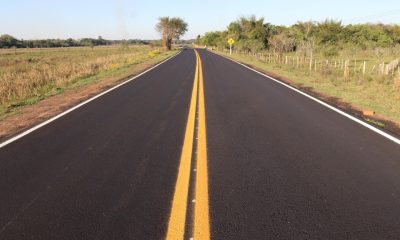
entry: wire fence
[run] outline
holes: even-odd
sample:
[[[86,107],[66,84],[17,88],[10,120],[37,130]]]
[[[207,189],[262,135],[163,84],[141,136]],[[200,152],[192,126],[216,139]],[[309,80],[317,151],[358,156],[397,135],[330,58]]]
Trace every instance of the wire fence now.
[[[233,50],[233,54],[246,55],[268,64],[272,64],[282,66],[288,66],[292,68],[310,72],[317,72],[325,74],[333,74],[347,78],[355,76],[362,77],[373,75],[380,75],[384,77],[391,78],[400,77],[400,57],[388,62],[376,60],[377,61],[344,58],[340,59],[327,59],[311,57],[265,52],[261,53],[257,53],[246,51]],[[230,51],[226,49],[211,49],[214,50],[228,52]]]

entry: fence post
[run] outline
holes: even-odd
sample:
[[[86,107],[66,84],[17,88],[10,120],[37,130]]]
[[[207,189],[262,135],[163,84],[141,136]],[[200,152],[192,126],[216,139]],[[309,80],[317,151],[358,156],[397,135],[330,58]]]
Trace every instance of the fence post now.
[[[363,66],[363,76],[365,76],[366,66],[366,61],[364,61]]]
[[[314,64],[315,66],[314,67],[314,71],[317,72],[317,61],[316,59]]]

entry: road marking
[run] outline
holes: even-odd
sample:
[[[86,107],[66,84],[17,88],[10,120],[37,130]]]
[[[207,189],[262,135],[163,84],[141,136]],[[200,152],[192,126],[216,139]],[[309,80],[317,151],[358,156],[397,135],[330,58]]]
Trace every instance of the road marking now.
[[[187,203],[189,187],[190,174],[194,137],[195,115],[197,103],[198,83],[198,77],[199,65],[196,55],[196,65],[195,74],[188,116],[183,144],[178,172],[178,175],[176,183],[168,226],[166,240],[176,240],[184,238],[187,207]]]
[[[57,115],[31,128],[5,141],[0,144],[0,148],[1,148],[23,137],[52,122],[64,116],[73,111],[94,100],[108,93],[137,78],[154,69],[173,58],[182,52],[183,51],[179,51],[178,53],[157,64],[154,66],[135,76],[109,89],[83,102]]]
[[[202,67],[202,63],[201,59],[199,55],[196,50],[196,55],[198,56],[199,66],[199,110],[198,133],[197,149],[198,153],[197,155],[196,178],[196,182],[195,195],[196,201],[194,219],[194,238],[195,240],[199,239],[204,240],[210,239],[209,212],[209,203],[208,199],[209,195],[208,190],[208,169],[206,130],[205,100],[204,99],[204,88]]]
[[[283,82],[265,74],[237,61],[227,57],[218,54],[218,55],[238,64],[265,77],[274,81],[310,99],[328,108],[349,119],[363,126],[384,137],[400,145],[400,139],[393,136],[367,123],[343,111],[312,96]]]
[[[195,197],[191,202],[195,205],[194,210],[194,216],[193,238],[205,240],[210,239],[209,214],[208,189],[207,150],[206,134],[205,111],[202,65],[200,57],[195,49],[196,61],[196,66],[194,82],[185,134],[176,184],[173,198],[166,239],[169,240],[179,240],[184,238],[186,222],[187,209],[190,178],[190,171],[194,140],[197,139],[196,145],[197,149],[195,153],[197,161],[196,167],[192,170],[196,172],[195,185]],[[197,137],[194,136],[196,123],[198,124]],[[198,121],[195,117],[197,104],[198,106]]]

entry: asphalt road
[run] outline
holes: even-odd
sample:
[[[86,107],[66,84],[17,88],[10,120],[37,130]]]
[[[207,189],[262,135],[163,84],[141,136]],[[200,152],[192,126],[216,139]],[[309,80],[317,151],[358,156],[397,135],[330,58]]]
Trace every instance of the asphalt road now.
[[[400,239],[400,146],[390,140],[296,92],[229,60],[204,50],[198,50],[201,61],[196,59],[194,51],[189,49],[134,80],[106,94],[37,130],[0,149],[0,239],[164,239],[170,231],[182,232],[185,239],[195,236],[199,239],[349,239]],[[175,211],[185,219],[171,220]],[[209,230],[209,234],[196,235],[202,229]],[[185,147],[190,158],[184,159]],[[192,128],[193,136],[187,133]],[[181,222],[184,229],[178,229]]]

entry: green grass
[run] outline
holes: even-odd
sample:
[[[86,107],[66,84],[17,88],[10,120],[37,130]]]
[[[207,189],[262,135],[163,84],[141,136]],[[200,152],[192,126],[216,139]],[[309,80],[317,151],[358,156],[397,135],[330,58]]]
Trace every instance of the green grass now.
[[[365,120],[368,122],[381,127],[383,127],[386,125],[383,123],[372,119],[366,118]]]
[[[396,75],[394,78],[388,77],[383,77],[376,74],[367,75],[363,77],[350,76],[349,78],[345,78],[340,74],[333,74],[317,72],[311,72],[307,69],[303,69],[281,64],[269,63],[252,56],[241,54],[231,54],[224,52],[218,52],[218,53],[232,58],[238,61],[275,74],[290,79],[295,85],[300,86],[311,87],[316,91],[330,96],[338,98],[362,109],[372,110],[381,115],[395,122],[400,123],[400,87],[396,82]],[[360,56],[365,58],[369,57],[371,62],[378,60],[365,53],[363,53],[368,56]],[[386,57],[386,59],[394,59],[395,56],[390,57]]]

